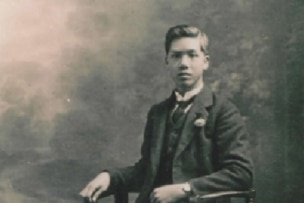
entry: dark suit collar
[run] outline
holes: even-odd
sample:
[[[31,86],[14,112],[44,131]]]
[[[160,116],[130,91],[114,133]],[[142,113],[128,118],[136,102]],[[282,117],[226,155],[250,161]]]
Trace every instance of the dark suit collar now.
[[[208,107],[212,105],[213,103],[213,95],[212,91],[208,86],[204,86],[201,92],[198,94],[196,99],[194,99],[205,107]]]
[[[195,97],[192,108],[190,110],[189,114],[196,113],[198,116],[198,114],[202,114],[205,119],[208,117],[208,113],[205,109],[213,104],[213,95],[211,89],[207,86],[205,86],[199,94]]]

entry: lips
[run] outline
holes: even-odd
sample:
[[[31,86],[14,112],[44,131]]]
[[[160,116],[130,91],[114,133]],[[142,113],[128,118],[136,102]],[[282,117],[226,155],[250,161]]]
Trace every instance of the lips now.
[[[191,74],[187,73],[178,73],[178,77],[185,78],[191,77]]]

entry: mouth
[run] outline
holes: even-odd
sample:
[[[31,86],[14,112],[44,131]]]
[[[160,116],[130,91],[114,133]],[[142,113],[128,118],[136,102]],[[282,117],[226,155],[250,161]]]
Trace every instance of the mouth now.
[[[181,78],[187,78],[191,77],[191,74],[187,73],[178,73],[178,77]]]

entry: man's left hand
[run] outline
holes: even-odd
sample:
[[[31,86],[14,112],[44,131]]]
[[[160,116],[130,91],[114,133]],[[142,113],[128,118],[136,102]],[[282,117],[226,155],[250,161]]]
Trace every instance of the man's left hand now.
[[[185,184],[174,184],[172,185],[167,185],[157,188],[154,189],[150,196],[150,199],[151,203],[172,203],[182,199],[186,198],[187,196],[183,190],[182,188],[183,188]]]

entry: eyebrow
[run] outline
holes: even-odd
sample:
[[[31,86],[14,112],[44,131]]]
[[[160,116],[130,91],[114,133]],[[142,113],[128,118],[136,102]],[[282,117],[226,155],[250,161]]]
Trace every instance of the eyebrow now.
[[[197,50],[191,49],[183,51],[172,50],[170,52],[174,54],[178,54],[189,53],[197,52]]]

